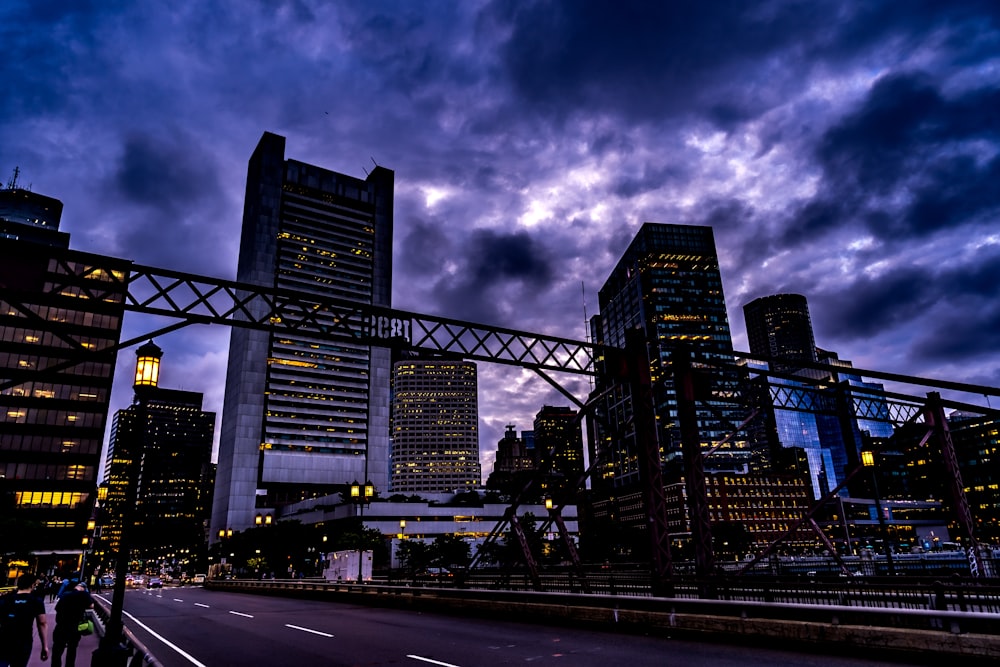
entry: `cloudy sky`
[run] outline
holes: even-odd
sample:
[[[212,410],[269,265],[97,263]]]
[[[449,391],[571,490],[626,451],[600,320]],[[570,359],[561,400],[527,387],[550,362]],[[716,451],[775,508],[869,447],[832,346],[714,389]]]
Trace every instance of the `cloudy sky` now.
[[[597,291],[638,227],[646,221],[714,226],[736,349],[747,350],[741,305],[758,296],[791,291],[808,296],[818,343],[863,367],[1000,387],[1000,4],[994,0],[786,1],[477,0],[160,2],[7,0],[1,4],[0,176],[21,168],[20,184],[65,202],[62,229],[72,234],[72,247],[164,268],[234,278],[247,160],[264,130],[287,136],[287,156],[360,177],[376,163],[396,171],[394,297],[395,307],[585,340],[584,311],[595,314]],[[481,367],[481,442],[486,474],[505,423],[527,428],[541,405],[568,403],[536,376],[499,366]],[[163,385],[205,392],[207,409],[221,411],[228,329],[197,326],[156,340],[165,351]],[[128,405],[134,350],[122,352],[112,409]],[[126,318],[126,338],[164,324],[133,315]]]

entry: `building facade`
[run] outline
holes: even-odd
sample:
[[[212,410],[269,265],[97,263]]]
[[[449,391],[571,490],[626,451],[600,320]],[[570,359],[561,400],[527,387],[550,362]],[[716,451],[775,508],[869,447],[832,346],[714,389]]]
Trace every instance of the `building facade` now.
[[[242,530],[252,525],[259,511],[315,496],[338,492],[353,480],[366,479],[384,491],[389,484],[389,402],[391,359],[388,348],[372,348],[346,333],[276,330],[269,332],[234,327],[231,338],[213,510],[211,536],[222,530]],[[237,279],[241,282],[304,293],[318,300],[390,307],[394,172],[378,166],[363,180],[284,157],[285,138],[266,132],[250,158]],[[335,329],[334,314],[317,312],[318,325]]]
[[[478,488],[482,485],[479,453],[477,365],[472,362],[436,358],[424,359],[418,358],[395,362],[393,369],[392,399],[391,492],[398,493],[445,492]]]
[[[804,453],[810,475],[813,497],[819,499],[842,483],[852,466],[857,465],[859,451],[866,440],[891,438],[893,430],[886,401],[877,397],[884,390],[881,384],[867,381],[853,370],[851,362],[839,359],[838,354],[816,347],[806,297],[796,294],[777,294],[756,299],[743,306],[751,354],[770,357],[771,361],[750,361],[747,368],[784,372],[786,377],[771,377],[768,382],[819,397],[802,404],[818,406],[842,405],[849,413],[842,418],[828,411],[812,410],[798,406],[793,410],[768,403],[754,429],[757,434],[758,452],[765,463],[757,467],[760,472],[789,472],[789,462],[797,464],[799,456],[789,454],[788,450],[797,449]],[[858,415],[850,395],[864,396],[866,416]],[[805,368],[796,362],[826,364],[829,369]],[[846,496],[850,491],[843,487],[839,495]],[[801,381],[786,375],[802,377]],[[757,396],[768,396],[762,390]],[[838,400],[840,390],[845,394]]]
[[[977,522],[977,540],[995,545],[1000,544],[1000,467],[997,463],[1000,452],[1000,419],[955,411],[950,415],[948,421],[953,443],[959,463],[965,493],[973,515]]]
[[[578,417],[578,412],[568,407],[544,406],[534,418],[534,445],[536,456],[541,462],[550,464],[552,471],[564,479],[565,485],[574,485],[584,470],[584,457],[581,421]],[[542,461],[550,457],[551,461]]]
[[[798,294],[777,294],[756,299],[746,304],[743,308],[750,352],[755,355],[768,356],[777,359],[817,361],[816,346],[806,297]]]
[[[683,352],[695,363],[734,363],[731,335],[713,232],[710,227],[652,223],[644,223],[598,294],[600,313],[591,320],[592,338],[596,344],[625,349],[628,332],[638,329],[647,343],[657,426],[656,435],[665,473],[670,481],[683,476],[680,438],[677,417],[677,398],[671,380],[673,354]],[[599,463],[593,488],[622,489],[639,485],[639,448],[627,386],[598,386],[597,391],[609,390],[601,408],[605,423],[617,424],[619,433],[612,434],[598,421],[589,422],[590,460]],[[710,393],[698,405],[697,424],[703,448],[707,449],[730,433],[746,416],[733,396],[738,378],[730,371],[716,369],[705,372]],[[750,455],[745,439],[734,438],[705,459],[706,470],[747,471]]]
[[[116,356],[99,351],[117,345],[120,336],[128,262],[68,249],[69,235],[58,231],[60,205],[52,205],[53,199],[10,189],[1,192],[4,234],[0,234],[0,410],[0,520],[12,523],[0,529],[8,553],[35,554],[31,568],[67,572],[78,567],[83,541],[96,497],[101,452]],[[45,217],[45,225],[28,223]],[[40,217],[39,208],[50,213]]]
[[[69,234],[59,231],[63,205],[60,200],[19,187],[17,181],[19,170],[15,169],[14,174],[5,189],[0,189],[0,238],[25,241],[66,248],[69,244]]]
[[[206,545],[213,484],[211,457],[216,414],[202,410],[202,393],[169,389],[158,386],[158,373],[146,370],[154,359],[157,369],[163,352],[151,341],[137,349],[137,368],[132,405],[115,413],[105,467],[105,479],[108,489],[101,514],[103,521],[100,546],[107,556],[120,548],[123,529],[129,531],[126,542],[139,571],[153,566],[168,567],[192,565]],[[137,485],[131,497],[127,488],[129,484]]]

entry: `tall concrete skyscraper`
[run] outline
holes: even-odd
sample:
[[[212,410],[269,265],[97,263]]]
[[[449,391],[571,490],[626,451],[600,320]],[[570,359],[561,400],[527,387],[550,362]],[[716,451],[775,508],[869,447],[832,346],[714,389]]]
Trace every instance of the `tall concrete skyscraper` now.
[[[379,491],[389,489],[389,390],[391,359],[388,348],[372,348],[343,333],[321,334],[277,329],[272,333],[234,327],[231,339],[211,531],[212,538],[221,530],[242,530],[254,524],[256,515],[302,499],[344,490],[352,481],[369,479]],[[377,165],[364,180],[284,157],[285,138],[266,132],[250,158],[237,279],[241,282],[308,293],[320,298],[367,305],[390,306],[394,172]],[[321,324],[333,324],[332,315],[320,313]]]
[[[592,339],[597,343],[625,349],[627,332],[638,328],[649,345],[650,369],[654,382],[654,407],[657,425],[656,434],[667,481],[674,481],[682,475],[680,438],[677,420],[677,400],[671,379],[673,353],[684,349],[693,362],[734,362],[732,342],[713,232],[711,227],[652,223],[644,223],[599,292],[599,314],[591,319]],[[624,387],[608,392],[603,408],[606,420],[619,425],[620,433],[613,435],[592,422],[591,457],[600,467],[594,478],[594,487],[621,490],[639,485],[639,452],[631,414],[631,398]],[[736,406],[731,397],[737,380],[730,371],[708,369],[703,372],[711,395],[699,403],[697,419],[702,444],[706,449],[729,433],[744,419],[743,409]],[[744,440],[736,437],[704,461],[706,470],[745,471],[751,456]]]
[[[392,430],[392,461],[391,492],[396,493],[451,492],[462,489],[475,489],[482,485],[479,453],[477,365],[473,362],[439,358],[416,358],[395,362],[393,369]]]

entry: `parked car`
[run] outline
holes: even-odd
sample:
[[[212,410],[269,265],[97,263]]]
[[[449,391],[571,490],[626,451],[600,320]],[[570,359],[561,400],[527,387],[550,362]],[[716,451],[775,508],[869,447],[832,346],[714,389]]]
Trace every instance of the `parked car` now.
[[[440,567],[427,567],[425,574],[428,576],[436,578],[441,578],[454,577],[453,573],[446,568]]]
[[[158,577],[150,577],[147,582],[146,585],[147,588],[162,588],[162,580]]]
[[[191,584],[204,584],[205,580],[206,580],[207,576],[206,574],[195,574],[190,581]]]

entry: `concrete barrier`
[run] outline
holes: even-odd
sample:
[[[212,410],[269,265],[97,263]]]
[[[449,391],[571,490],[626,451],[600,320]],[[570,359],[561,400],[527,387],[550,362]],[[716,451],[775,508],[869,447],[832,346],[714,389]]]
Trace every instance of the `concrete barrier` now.
[[[872,608],[829,605],[809,605],[747,601],[636,597],[440,588],[421,588],[300,581],[215,580],[207,582],[205,588],[258,594],[287,596],[408,609],[559,625],[586,626],[602,630],[753,645],[779,646],[803,651],[909,659],[917,661],[958,657],[966,664],[1000,664],[1000,614],[952,611]]]

